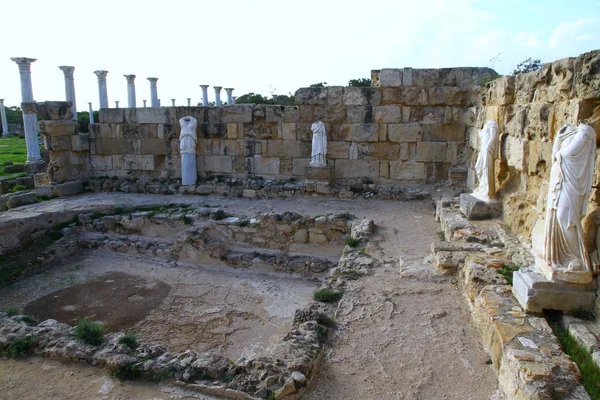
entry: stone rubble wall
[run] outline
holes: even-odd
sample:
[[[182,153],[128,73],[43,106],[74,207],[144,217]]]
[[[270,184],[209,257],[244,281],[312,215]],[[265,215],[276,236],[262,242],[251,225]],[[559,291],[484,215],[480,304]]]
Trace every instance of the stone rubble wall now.
[[[179,178],[181,174],[179,146],[179,119],[188,115],[198,119],[197,167],[200,175],[224,175],[234,177],[260,176],[266,179],[288,179],[292,177],[305,177],[311,154],[312,124],[319,118],[325,123],[328,137],[328,162],[337,183],[355,179],[364,179],[380,182],[437,182],[447,180],[451,165],[461,164],[466,141],[466,125],[462,118],[467,107],[475,105],[477,83],[483,78],[496,75],[494,71],[483,67],[430,70],[406,69],[400,70],[380,70],[377,87],[335,87],[298,89],[295,106],[258,105],[235,105],[220,107],[182,107],[101,109],[98,124],[92,124],[89,139],[89,177],[126,177]],[[387,79],[389,74],[401,80]]]
[[[476,184],[476,175],[474,169],[479,147],[478,132],[487,120],[496,119],[499,125],[499,156],[496,162],[496,185],[503,203],[503,220],[525,243],[530,243],[532,230],[539,215],[544,214],[551,163],[552,142],[558,130],[565,124],[576,125],[583,121],[594,127],[600,141],[600,49],[576,57],[567,58],[546,64],[538,71],[502,77],[491,82],[481,91],[478,105],[468,108],[464,121],[468,127],[469,147],[471,154],[468,175],[468,184],[472,189]],[[598,190],[594,188],[591,193],[587,214],[583,221],[588,250],[596,250],[597,219],[600,200]],[[594,182],[598,183],[600,179],[600,153],[597,153]]]

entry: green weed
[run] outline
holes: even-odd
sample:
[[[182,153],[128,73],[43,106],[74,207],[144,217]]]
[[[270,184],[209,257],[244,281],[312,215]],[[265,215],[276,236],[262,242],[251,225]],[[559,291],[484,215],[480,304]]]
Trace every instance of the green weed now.
[[[10,317],[13,316],[18,315],[21,313],[19,308],[18,308],[14,306],[9,306],[2,310]]]
[[[100,345],[103,340],[105,330],[103,326],[93,321],[86,319],[81,319],[75,329],[76,337],[83,342],[92,345]]]
[[[333,303],[339,301],[342,297],[344,293],[329,289],[317,289],[313,295],[313,299],[316,301],[328,303]]]
[[[125,345],[131,349],[134,350],[138,348],[139,347],[138,336],[136,333],[130,332],[131,333],[126,333],[126,334],[119,338],[118,343],[121,344]]]

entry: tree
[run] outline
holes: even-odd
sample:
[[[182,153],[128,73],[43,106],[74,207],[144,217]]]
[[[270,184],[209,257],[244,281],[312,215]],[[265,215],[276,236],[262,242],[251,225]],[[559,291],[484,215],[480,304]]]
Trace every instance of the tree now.
[[[517,65],[517,66],[511,73],[511,75],[515,75],[519,74],[538,70],[542,68],[542,64],[540,60],[538,59],[532,60],[532,58],[530,57]]]
[[[371,83],[371,79],[367,78],[359,78],[357,79],[353,79],[349,80],[348,85],[348,86],[353,87],[370,87],[372,82]]]
[[[284,105],[293,105],[295,102],[295,97],[291,93],[287,95],[281,95],[273,94],[270,98],[251,92],[240,96],[236,100],[236,104],[261,104]]]
[[[327,86],[327,82],[318,82],[320,83],[310,84],[309,87],[312,88],[323,88]]]
[[[89,131],[89,126],[90,120],[88,111],[78,111],[77,114],[78,123],[79,127],[79,132],[84,133],[88,133]],[[93,114],[95,123],[98,123],[99,119],[99,111],[94,111]]]

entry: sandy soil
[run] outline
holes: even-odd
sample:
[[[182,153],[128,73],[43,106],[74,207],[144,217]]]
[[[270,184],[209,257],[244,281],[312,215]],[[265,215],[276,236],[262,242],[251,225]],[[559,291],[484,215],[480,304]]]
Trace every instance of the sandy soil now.
[[[254,200],[214,198],[187,196],[154,196],[111,194],[97,194],[84,199],[80,197],[53,207],[87,207],[95,201],[105,204],[155,204],[159,202],[208,202],[226,207],[228,212],[251,215],[259,211],[294,211],[306,214],[322,214],[327,212],[348,211],[356,215],[373,218],[378,228],[374,243],[367,251],[385,262],[385,266],[377,269],[373,275],[351,283],[340,305],[338,316],[338,329],[334,334],[320,369],[304,398],[314,399],[488,399],[496,389],[497,383],[495,373],[486,363],[487,357],[471,324],[466,303],[450,278],[440,277],[425,260],[429,253],[429,246],[436,238],[437,225],[433,217],[433,208],[430,203],[306,198],[283,200]],[[0,375],[24,383],[18,377],[25,373],[20,366],[12,361],[1,361]],[[83,398],[98,398],[87,396],[98,388],[90,388],[90,380],[82,377],[75,385]],[[57,392],[70,393],[74,386],[63,379],[55,379],[52,384]],[[26,396],[12,398],[46,398],[42,392],[33,391]],[[71,367],[64,367],[61,373],[67,373]],[[42,377],[33,372],[32,379]],[[158,268],[154,272],[160,275],[162,269]],[[0,387],[7,385],[0,380]]]

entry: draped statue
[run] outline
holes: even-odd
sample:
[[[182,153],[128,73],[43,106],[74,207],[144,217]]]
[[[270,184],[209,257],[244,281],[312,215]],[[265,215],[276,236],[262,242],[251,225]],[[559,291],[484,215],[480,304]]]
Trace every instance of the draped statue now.
[[[179,137],[180,143],[180,148],[182,172],[182,185],[195,185],[197,177],[196,158],[196,146],[197,138],[196,134],[197,120],[189,115],[180,119],[179,121],[181,128],[181,132]]]
[[[595,131],[589,125],[581,124],[577,127],[568,125],[560,129],[554,142],[552,153],[552,163],[546,209],[543,253],[541,259],[541,272],[550,280],[559,280],[577,283],[589,283],[592,279],[592,269],[588,254],[584,244],[581,220],[585,215],[588,197],[592,187],[595,160],[596,140]]]
[[[478,180],[478,187],[473,191],[473,195],[483,200],[487,200],[494,199],[496,194],[495,185],[495,169],[494,164],[497,153],[498,141],[498,134],[499,126],[495,120],[489,120],[478,133],[481,141],[480,149],[476,163],[475,168]]]
[[[326,167],[327,165],[326,161],[327,147],[327,138],[325,126],[323,122],[318,121],[312,124],[311,129],[313,133],[312,141],[312,145],[311,158],[310,166],[315,167]]]

